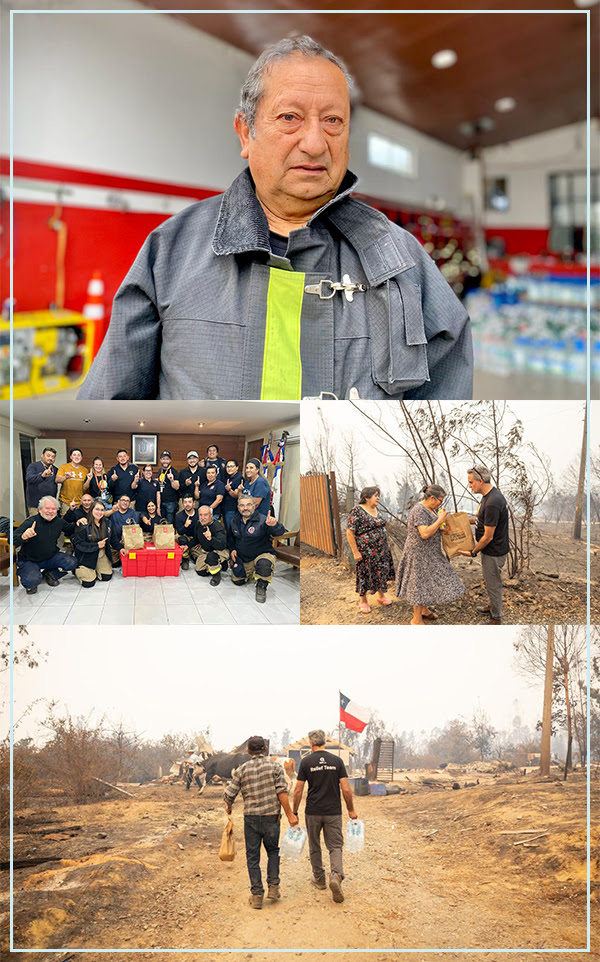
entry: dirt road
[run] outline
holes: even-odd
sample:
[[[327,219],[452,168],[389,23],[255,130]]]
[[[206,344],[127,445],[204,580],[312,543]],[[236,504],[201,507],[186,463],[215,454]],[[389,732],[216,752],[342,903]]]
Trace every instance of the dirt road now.
[[[586,623],[587,585],[587,556],[586,543],[573,541],[570,536],[554,526],[545,525],[538,529],[531,555],[531,567],[514,580],[504,577],[503,620],[505,624],[582,624]],[[394,603],[388,607],[382,607],[373,601],[371,614],[367,615],[358,612],[358,597],[355,592],[355,577],[346,564],[303,545],[301,568],[301,620],[303,624],[408,624],[412,617],[412,606],[397,598],[392,583],[386,595]],[[465,595],[455,603],[437,607],[438,625],[479,624],[484,617],[476,611],[476,606],[487,604],[488,599],[482,577],[480,560],[460,557],[450,562],[467,587]],[[591,623],[600,623],[600,545],[592,545],[591,571],[592,601]],[[392,544],[395,565],[399,561],[400,551]]]
[[[63,858],[15,871],[15,948],[113,949],[112,959],[123,949],[228,949],[240,958],[263,959],[263,950],[286,950],[291,956],[308,949],[305,960],[332,949],[371,950],[370,960],[408,949],[584,949],[586,937],[585,781],[578,775],[566,782],[545,782],[512,775],[459,791],[438,788],[400,796],[358,798],[357,807],[366,824],[366,845],[361,855],[346,855],[346,901],[340,906],[309,884],[310,869],[306,851],[298,863],[282,862],[282,900],[255,912],[247,905],[248,885],[243,851],[241,803],[236,804],[234,821],[239,848],[234,863],[221,863],[218,858],[219,839],[224,822],[220,788],[211,788],[200,798],[176,784],[135,788],[137,799],[117,799],[80,807],[37,807],[16,818],[15,858]],[[527,828],[543,836],[524,845],[520,843]],[[593,878],[598,881],[598,865],[593,862]]]

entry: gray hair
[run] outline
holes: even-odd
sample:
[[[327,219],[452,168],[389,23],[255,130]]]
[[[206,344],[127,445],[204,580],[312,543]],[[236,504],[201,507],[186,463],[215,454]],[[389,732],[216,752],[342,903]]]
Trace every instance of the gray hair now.
[[[432,497],[437,499],[441,499],[445,498],[447,493],[440,485],[436,484],[429,484],[422,489],[423,496],[426,498]]]
[[[324,731],[320,729],[309,731],[308,738],[311,744],[313,744],[318,747],[323,746],[326,742],[326,736]]]
[[[211,516],[213,516],[213,510],[211,506],[209,505],[200,505],[197,510],[198,510],[199,513],[200,508],[205,507],[207,507],[209,511]],[[193,498],[193,494],[191,497]]]
[[[341,70],[347,82],[351,108],[359,97],[355,82],[343,61],[310,37],[306,35],[300,37],[284,38],[266,47],[251,68],[241,90],[241,101],[235,115],[243,115],[252,137],[255,133],[255,124],[258,107],[264,93],[263,78],[276,60],[283,59],[297,53],[310,58],[321,57],[329,61]]]
[[[476,465],[468,470],[468,475],[474,475],[478,479],[485,483],[489,483],[491,480],[491,472],[483,465]]]
[[[238,507],[241,501],[252,501],[253,505],[254,503],[254,499],[252,495],[246,494],[241,494],[238,498]]]
[[[42,497],[39,501],[38,506],[38,512],[44,503],[48,501],[52,502],[56,506],[57,510],[60,508],[60,503],[57,499],[52,496],[47,495]]]

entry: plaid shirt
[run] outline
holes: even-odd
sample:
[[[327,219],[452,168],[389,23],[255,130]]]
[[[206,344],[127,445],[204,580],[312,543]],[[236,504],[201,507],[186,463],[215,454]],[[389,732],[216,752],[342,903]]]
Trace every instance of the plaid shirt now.
[[[287,781],[282,767],[263,756],[256,756],[251,758],[236,769],[224,792],[224,799],[227,804],[231,805],[240,791],[244,800],[244,815],[278,815],[280,811],[280,803],[277,795],[288,791]]]

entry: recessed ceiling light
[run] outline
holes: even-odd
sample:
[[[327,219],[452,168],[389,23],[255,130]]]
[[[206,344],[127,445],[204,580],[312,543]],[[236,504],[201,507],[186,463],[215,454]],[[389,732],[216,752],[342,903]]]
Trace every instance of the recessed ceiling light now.
[[[138,422],[140,427],[142,427],[146,424],[145,423],[144,421],[140,421]]]
[[[204,426],[204,422],[198,422],[198,426],[199,428],[203,428]]]
[[[586,9],[591,7],[600,1],[598,0],[574,0],[574,4],[579,8]]]
[[[480,117],[476,123],[480,131],[489,131],[495,129],[495,121],[488,117]]]
[[[470,136],[474,133],[475,129],[474,124],[470,122],[464,122],[459,125],[458,129],[460,133],[464,136]]]
[[[450,49],[445,49],[437,52],[431,57],[431,62],[434,67],[438,69],[446,69],[454,65],[458,60],[456,52]]]
[[[508,112],[513,110],[516,106],[516,102],[514,98],[510,97],[502,97],[497,100],[494,105],[496,111],[501,112]]]

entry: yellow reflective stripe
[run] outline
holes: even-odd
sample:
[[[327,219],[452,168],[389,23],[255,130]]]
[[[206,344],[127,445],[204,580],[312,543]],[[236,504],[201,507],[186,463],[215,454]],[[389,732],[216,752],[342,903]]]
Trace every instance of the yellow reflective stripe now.
[[[301,314],[305,282],[305,274],[276,268],[270,268],[267,302],[265,339],[261,393],[261,400],[299,400],[301,395],[302,371],[301,367],[300,346]]]

